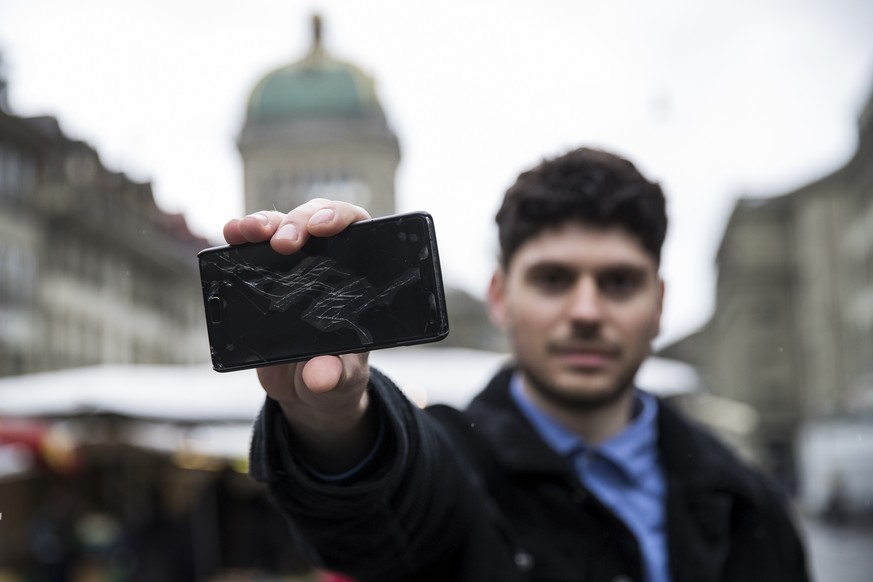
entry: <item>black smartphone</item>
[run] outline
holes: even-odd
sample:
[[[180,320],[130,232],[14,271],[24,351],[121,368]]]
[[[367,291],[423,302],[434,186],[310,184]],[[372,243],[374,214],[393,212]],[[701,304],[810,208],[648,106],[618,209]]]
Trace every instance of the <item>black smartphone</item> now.
[[[333,237],[311,237],[299,252],[288,255],[279,254],[266,243],[212,247],[198,253],[202,289],[213,369],[223,372],[303,360],[319,355],[350,353],[438,341],[448,335],[448,320],[433,219],[427,212],[415,212],[359,221]]]

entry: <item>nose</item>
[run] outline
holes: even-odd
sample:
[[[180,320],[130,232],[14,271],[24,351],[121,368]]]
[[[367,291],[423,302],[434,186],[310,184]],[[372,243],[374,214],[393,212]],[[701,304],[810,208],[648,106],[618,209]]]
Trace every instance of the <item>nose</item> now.
[[[597,325],[601,322],[603,315],[603,309],[602,300],[595,280],[588,278],[581,278],[578,282],[570,296],[569,315],[573,322],[580,325]]]

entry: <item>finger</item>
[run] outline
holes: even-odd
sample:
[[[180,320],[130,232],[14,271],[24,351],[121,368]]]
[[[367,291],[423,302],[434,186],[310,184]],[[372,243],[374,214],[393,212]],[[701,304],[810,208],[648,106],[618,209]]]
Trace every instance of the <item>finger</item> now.
[[[331,236],[343,230],[352,223],[370,218],[369,213],[364,209],[358,206],[346,203],[339,203],[330,205],[320,209],[311,216],[307,224],[308,231],[313,235],[318,236]]]
[[[277,211],[260,211],[246,216],[240,219],[232,219],[225,224],[223,232],[226,241],[230,244],[240,244],[266,241],[273,235],[284,217],[284,214]]]
[[[240,219],[236,218],[226,222],[223,228],[223,235],[227,243],[232,245],[241,244],[247,242],[240,231]]]
[[[269,240],[275,233],[284,218],[284,214],[277,211],[259,211],[248,215],[241,219],[239,226],[240,231],[246,241],[254,243]]]
[[[343,202],[323,199],[313,199],[291,211],[285,216],[271,240],[272,247],[278,252],[288,254],[295,252],[304,245],[310,235],[323,236],[331,236],[341,231],[353,222],[370,217],[363,208]]]

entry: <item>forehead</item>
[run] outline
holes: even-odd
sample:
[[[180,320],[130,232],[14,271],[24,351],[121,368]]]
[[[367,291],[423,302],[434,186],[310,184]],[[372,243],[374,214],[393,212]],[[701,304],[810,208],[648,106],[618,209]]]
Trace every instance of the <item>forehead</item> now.
[[[530,238],[516,251],[509,266],[509,270],[524,269],[543,264],[556,264],[574,268],[598,270],[619,267],[633,267],[657,272],[657,266],[654,259],[637,238],[621,227],[598,227],[576,222],[571,222],[545,230]]]

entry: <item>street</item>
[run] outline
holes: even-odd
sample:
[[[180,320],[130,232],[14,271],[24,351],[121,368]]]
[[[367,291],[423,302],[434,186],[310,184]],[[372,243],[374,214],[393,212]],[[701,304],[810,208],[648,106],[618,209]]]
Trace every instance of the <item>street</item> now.
[[[870,582],[873,578],[873,524],[857,525],[844,525],[827,523],[816,519],[805,517],[799,522],[806,540],[809,556],[812,579],[818,582]]]

